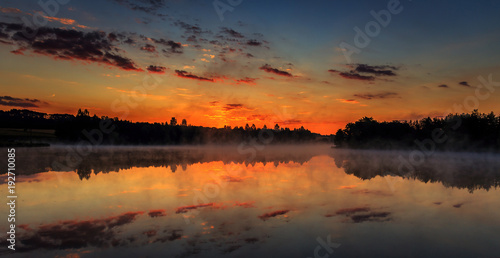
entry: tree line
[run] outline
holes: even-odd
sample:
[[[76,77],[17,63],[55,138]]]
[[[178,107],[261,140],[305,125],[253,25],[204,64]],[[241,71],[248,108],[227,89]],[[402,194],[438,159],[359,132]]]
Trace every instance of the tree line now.
[[[262,128],[257,128],[254,124],[237,127],[224,126],[224,128],[207,127],[188,125],[186,119],[182,119],[179,124],[175,116],[164,123],[133,122],[105,116],[90,115],[88,110],[79,109],[76,115],[66,114],[49,114],[27,110],[13,109],[9,111],[0,111],[0,121],[3,128],[21,128],[25,130],[42,129],[55,129],[55,143],[77,143],[86,139],[84,133],[99,129],[102,122],[107,122],[114,129],[109,133],[103,133],[101,144],[108,145],[170,145],[193,144],[223,144],[236,143],[261,139],[272,140],[272,143],[291,143],[314,142],[322,138],[319,134],[313,133],[302,126],[294,129],[282,128],[276,123],[274,129]]]
[[[411,121],[401,121],[379,122],[370,117],[364,117],[355,122],[347,124],[344,129],[340,129],[331,137],[336,147],[349,148],[372,149],[412,149],[416,148],[423,149],[433,149],[449,151],[500,151],[500,116],[497,116],[492,112],[488,114],[484,113],[479,113],[477,109],[472,112],[461,114],[450,114],[445,117],[437,118],[432,118],[428,117],[420,120]]]

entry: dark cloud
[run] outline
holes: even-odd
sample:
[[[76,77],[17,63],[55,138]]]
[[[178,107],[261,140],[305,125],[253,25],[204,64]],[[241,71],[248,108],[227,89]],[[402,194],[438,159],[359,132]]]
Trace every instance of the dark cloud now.
[[[243,108],[243,104],[227,104],[222,108],[226,111],[234,110],[235,109],[239,109]]]
[[[275,68],[272,68],[270,65],[266,64],[258,68],[266,72],[271,73],[277,74],[277,75],[289,77],[293,77],[294,76],[290,73],[286,71],[279,70]]]
[[[146,44],[146,45],[140,48],[141,50],[153,53],[156,53],[156,47],[150,44]]]
[[[346,208],[337,210],[336,213],[338,215],[349,215],[360,212],[366,212],[370,211],[370,208],[368,207],[354,207],[352,208]]]
[[[255,84],[256,78],[252,78],[247,77],[240,79],[236,80],[237,83]]]
[[[275,211],[258,216],[261,220],[266,221],[268,219],[278,216],[287,214],[290,211],[288,210],[279,210]]]
[[[393,71],[400,69],[394,66],[384,65],[373,66],[365,64],[357,64],[353,66],[349,66],[353,69],[345,73],[341,71],[330,69],[327,71],[331,73],[337,74],[346,79],[360,80],[365,81],[372,81],[376,79],[375,75],[376,76],[397,76]]]
[[[182,48],[183,48],[181,43],[175,42],[171,40],[160,39],[156,39],[152,38],[153,41],[157,44],[159,44],[168,47],[168,52],[173,53],[183,53]]]
[[[398,93],[392,92],[384,92],[380,93],[361,93],[355,94],[352,96],[359,98],[368,100],[377,99],[381,99],[398,97],[399,95]]]
[[[461,82],[460,82],[457,84],[468,87],[473,87],[467,83],[469,82],[463,81]]]
[[[163,210],[152,210],[147,214],[152,218],[161,217],[166,216],[166,211],[162,209]]]
[[[224,27],[221,28],[221,33],[228,35],[234,38],[244,38],[244,36],[240,33],[232,29]]]
[[[253,201],[251,202],[245,202],[239,203],[241,202],[235,202],[234,206],[236,206],[246,208],[255,208],[254,204],[256,203]]]
[[[174,25],[178,26],[186,31],[185,32],[185,33],[197,35],[201,35],[203,33],[208,31],[203,31],[200,26],[196,24],[194,25],[178,20],[175,23],[174,21]]]
[[[449,88],[449,86],[445,84],[442,84],[437,87],[444,88]]]
[[[182,213],[186,213],[190,210],[192,210],[205,207],[210,207],[214,206],[214,203],[206,203],[208,204],[204,204],[194,205],[178,207],[176,210],[176,212],[177,214]]]
[[[350,72],[341,72],[336,70],[330,69],[327,71],[333,74],[338,74],[342,77],[348,79],[362,80],[371,81],[375,79],[375,77],[373,76],[367,76],[361,75],[357,73],[352,71]]]
[[[375,66],[371,66],[366,64],[357,64],[357,66],[354,70],[359,73],[367,73],[377,75],[391,76],[395,76],[396,75],[393,71],[398,69],[397,67],[386,65]]]
[[[13,32],[11,38],[19,47],[19,51],[31,50],[34,53],[53,57],[57,59],[68,60],[77,60],[104,64],[117,67],[124,70],[142,71],[131,59],[122,56],[118,54],[118,48],[114,46],[106,33],[99,31],[95,31],[86,33],[71,29],[66,29],[43,27],[38,28],[37,32],[33,38],[26,38],[23,34],[23,25],[0,23],[4,32]]]
[[[161,66],[157,66],[151,65],[147,67],[147,70],[151,73],[153,73],[164,74],[166,70],[166,67]]]
[[[41,101],[37,99],[31,99],[27,98],[21,99],[23,98],[17,98],[9,96],[0,96],[0,105],[4,106],[17,107],[25,107],[23,108],[30,107],[39,107],[40,104],[44,104],[46,105],[49,103]]]
[[[352,221],[355,223],[360,223],[369,221],[376,222],[380,222],[389,221],[392,219],[388,217],[392,214],[389,212],[369,212],[371,213],[363,214],[358,214],[351,216]]]
[[[128,212],[117,216],[100,219],[95,219],[80,221],[63,221],[52,224],[41,224],[38,229],[33,230],[25,228],[27,232],[22,234],[19,238],[21,244],[18,250],[22,252],[43,249],[75,249],[84,248],[92,246],[99,247],[108,247],[113,243],[120,242],[116,239],[117,233],[116,228],[132,223],[138,215],[143,214],[143,212]]]
[[[343,72],[339,73],[339,75],[344,78],[349,79],[362,80],[371,81],[375,79],[375,77],[373,76],[369,76],[361,75],[357,73],[349,72]]]
[[[180,70],[175,70],[176,75],[179,77],[204,81],[214,82],[214,79],[203,77],[198,76],[187,72],[188,71]]]
[[[372,209],[368,207],[355,207],[351,208],[346,208],[335,211],[335,215],[328,214],[324,217],[332,217],[336,215],[344,215],[349,218],[351,222],[356,223],[369,222],[367,221],[376,222],[382,222],[391,220],[390,215],[392,214],[389,212],[384,212],[372,211]]]
[[[249,46],[261,46],[263,43],[259,41],[255,40],[249,40],[245,43]]]
[[[457,203],[459,204],[452,205],[452,207],[456,208],[460,208],[465,204],[463,203]]]
[[[159,13],[156,11],[162,8],[165,7],[165,0],[113,0],[113,1],[130,9],[136,11],[141,11],[150,14],[162,17],[167,16]]]

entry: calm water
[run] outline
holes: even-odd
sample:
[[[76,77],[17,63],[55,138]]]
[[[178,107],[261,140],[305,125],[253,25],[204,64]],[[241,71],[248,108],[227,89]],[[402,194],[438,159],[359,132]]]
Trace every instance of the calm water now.
[[[275,147],[268,146],[255,152],[243,152],[235,147],[213,148],[100,148],[85,157],[72,156],[65,146],[40,149],[17,149],[18,176],[16,185],[18,193],[17,222],[17,252],[9,253],[3,234],[1,254],[17,257],[316,257],[345,257],[500,257],[500,197],[498,189],[500,176],[500,156],[492,154],[435,154],[413,164],[401,162],[410,158],[410,152],[390,152],[333,150],[329,146]],[[1,195],[7,196],[6,176],[2,175]],[[6,232],[8,223],[1,223],[1,231]],[[2,217],[7,218],[7,210],[2,206]]]

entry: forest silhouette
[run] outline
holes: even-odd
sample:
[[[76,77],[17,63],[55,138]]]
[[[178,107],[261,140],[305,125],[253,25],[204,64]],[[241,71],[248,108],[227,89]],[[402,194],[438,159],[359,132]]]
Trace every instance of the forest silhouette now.
[[[370,117],[365,117],[353,123],[348,123],[344,129],[339,129],[333,137],[333,141],[336,147],[358,149],[419,149],[423,151],[443,150],[444,151],[500,151],[500,116],[497,116],[492,112],[488,114],[478,112],[478,110],[474,110],[471,114],[450,114],[443,118],[432,118],[428,117],[420,120],[411,121],[401,121],[379,122]]]
[[[35,130],[53,130],[54,134],[52,138],[37,137],[39,141],[68,144],[76,144],[82,141],[87,141],[95,145],[179,145],[224,144],[239,143],[256,139],[277,143],[298,143],[322,141],[328,141],[328,138],[312,132],[303,127],[292,129],[285,127],[281,127],[277,124],[272,128],[257,128],[254,124],[231,128],[229,125],[221,128],[188,125],[186,119],[182,119],[180,124],[174,116],[168,121],[160,123],[133,122],[105,116],[90,115],[88,110],[79,109],[76,115],[66,114],[47,114],[24,109],[24,110],[13,109],[9,111],[0,111],[0,122],[3,128],[18,128],[29,132]],[[10,146],[16,141],[21,142],[32,141],[30,133],[23,137],[14,137],[0,134],[2,145]]]

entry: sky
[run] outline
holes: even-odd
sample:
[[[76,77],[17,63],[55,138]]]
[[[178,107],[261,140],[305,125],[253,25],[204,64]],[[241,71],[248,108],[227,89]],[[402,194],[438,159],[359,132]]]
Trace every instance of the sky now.
[[[302,126],[320,134],[330,134],[365,115],[378,120],[411,120],[473,111],[500,113],[500,96],[495,87],[485,88],[479,78],[500,83],[500,1],[449,1],[403,0],[349,1],[345,0],[281,1],[219,0],[115,0],[87,1],[65,0],[29,1],[1,0],[0,8],[0,110],[25,109],[48,113],[76,113],[79,108],[88,109],[92,114],[142,122],[168,122],[173,117],[187,120],[188,124],[214,127],[251,125],[272,127],[278,123],[281,127],[298,128]]]

